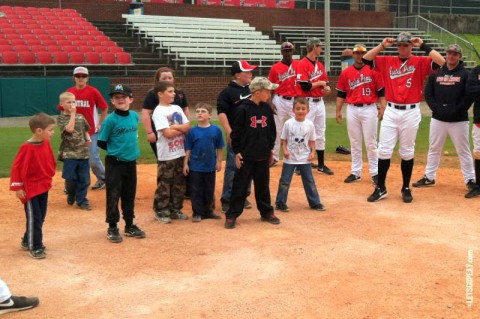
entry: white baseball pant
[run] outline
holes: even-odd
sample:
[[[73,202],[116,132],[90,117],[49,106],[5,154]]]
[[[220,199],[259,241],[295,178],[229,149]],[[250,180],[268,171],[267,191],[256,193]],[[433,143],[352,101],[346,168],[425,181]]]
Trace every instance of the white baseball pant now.
[[[309,102],[309,112],[306,117],[308,119],[313,122],[315,129],[316,140],[315,141],[315,150],[325,150],[325,141],[326,119],[326,115],[324,102],[322,98],[306,98]],[[318,99],[320,101],[313,102]]]
[[[277,162],[279,160],[279,156],[281,145],[281,139],[280,139],[284,124],[285,120],[294,117],[293,109],[293,105],[294,97],[287,99],[279,95],[275,94],[272,100],[273,105],[276,107],[276,114],[274,114],[274,118],[276,127],[276,137],[274,149],[274,158]]]
[[[11,293],[8,287],[5,282],[3,282],[0,278],[0,303],[6,301],[11,297]]]
[[[432,118],[430,123],[429,142],[429,148],[425,173],[426,177],[430,180],[435,180],[440,161],[445,141],[448,135],[449,135],[454,145],[459,158],[462,172],[464,178],[465,184],[471,179],[475,180],[475,171],[469,143],[469,121],[459,122],[444,122]]]
[[[474,124],[473,123],[472,133],[472,137],[474,148],[474,158],[480,160],[480,127],[478,127]]]
[[[348,103],[346,112],[347,120],[347,129],[350,142],[352,163],[351,168],[351,173],[357,176],[361,176],[363,166],[362,151],[362,136],[363,138],[367,152],[367,156],[369,164],[369,170],[370,176],[374,176],[378,174],[377,136],[378,112],[376,104],[365,104],[362,108]]]
[[[415,104],[415,108],[410,108],[410,105],[399,105],[408,108],[404,110],[394,108],[395,103],[387,102],[387,106],[381,124],[378,148],[378,159],[391,159],[395,145],[399,140],[399,153],[402,160],[411,160],[414,156],[415,142],[417,133],[421,119],[421,115],[419,103]]]

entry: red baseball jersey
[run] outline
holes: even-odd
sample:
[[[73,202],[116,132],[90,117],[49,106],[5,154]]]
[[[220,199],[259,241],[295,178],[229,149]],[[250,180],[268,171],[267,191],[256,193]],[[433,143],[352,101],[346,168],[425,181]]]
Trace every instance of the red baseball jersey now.
[[[403,62],[398,56],[380,56],[375,58],[374,63],[375,69],[381,73],[385,82],[386,100],[400,104],[408,104],[419,103],[422,98],[424,85],[424,81],[427,75],[433,72],[433,62],[431,58],[422,56],[412,56]]]
[[[341,91],[346,93],[346,102],[353,104],[371,104],[378,101],[378,97],[377,92],[384,87],[383,79],[380,73],[370,68],[369,66],[365,65],[360,69],[354,68],[356,66],[352,65],[341,72],[336,88],[337,91]]]
[[[281,61],[274,64],[270,70],[268,78],[272,83],[279,84],[279,87],[273,93],[283,96],[289,97],[293,97],[297,96],[297,92],[295,87],[296,83],[296,71],[299,61],[297,60],[293,60],[290,66]]]
[[[297,82],[308,82],[312,83],[320,81],[329,81],[323,64],[318,61],[312,61],[306,57],[303,57],[299,62],[297,66]],[[321,87],[308,91],[303,91],[299,83],[296,84],[297,91],[297,95],[303,97],[321,97],[324,95]]]

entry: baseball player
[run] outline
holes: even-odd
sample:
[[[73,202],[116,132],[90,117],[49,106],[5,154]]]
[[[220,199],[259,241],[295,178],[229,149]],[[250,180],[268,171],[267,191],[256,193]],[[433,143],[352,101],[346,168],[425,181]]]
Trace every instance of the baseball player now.
[[[337,84],[336,115],[336,120],[338,124],[342,124],[342,107],[345,102],[347,103],[347,127],[351,148],[351,154],[352,160],[351,173],[343,182],[348,183],[357,182],[361,180],[361,174],[363,165],[362,156],[362,135],[363,135],[369,163],[369,172],[373,183],[376,184],[378,178],[377,133],[378,118],[382,117],[386,106],[385,91],[383,80],[380,73],[371,69],[363,63],[362,58],[367,51],[365,45],[358,44],[353,47],[353,54],[354,64],[342,71]],[[376,101],[380,100],[380,108],[377,109]]]
[[[466,86],[466,93],[474,99],[473,118],[472,136],[474,147],[474,158],[475,176],[476,176],[475,180],[477,187],[472,187],[469,191],[465,196],[467,198],[472,198],[480,195],[480,174],[480,65],[472,70],[468,78]]]
[[[446,64],[436,73],[429,76],[425,91],[425,98],[432,112],[432,117],[430,125],[429,141],[430,145],[427,159],[427,163],[424,177],[412,184],[415,187],[434,186],[437,172],[440,162],[441,154],[447,135],[449,135],[456,149],[458,154],[465,183],[470,190],[477,187],[474,181],[475,173],[472,156],[470,151],[469,134],[469,125],[468,110],[471,104],[471,99],[466,97],[466,84],[469,74],[461,60],[462,56],[462,48],[457,44],[453,44],[448,47],[446,57]]]
[[[410,203],[413,199],[409,185],[411,178],[414,162],[414,149],[416,136],[421,118],[420,105],[425,77],[440,67],[444,65],[445,61],[441,54],[431,48],[419,37],[413,37],[407,32],[401,32],[396,39],[387,37],[377,46],[366,53],[363,58],[364,63],[376,69],[382,74],[385,84],[385,92],[387,104],[381,125],[378,149],[378,182],[373,193],[368,198],[368,202],[375,202],[384,198],[388,195],[385,183],[394,147],[398,139],[403,183],[401,191],[402,198],[405,203]],[[398,56],[376,56],[383,50],[397,44]],[[429,57],[412,55],[413,46],[418,47],[426,53]]]
[[[279,160],[280,142],[280,138],[284,124],[284,120],[292,118],[294,116],[293,111],[293,103],[294,99],[297,95],[295,87],[297,60],[293,60],[292,57],[294,50],[294,45],[289,42],[283,42],[281,48],[282,60],[274,64],[270,70],[268,78],[273,84],[279,84],[279,87],[274,91],[274,95],[272,102],[276,109],[274,116],[277,133],[275,142],[274,153],[274,161],[273,166],[277,164]]]
[[[323,64],[317,60],[322,51],[320,39],[314,37],[307,39],[306,45],[307,55],[299,61],[297,68],[297,96],[308,98],[310,109],[307,118],[314,123],[316,139],[315,145],[318,161],[318,172],[330,175],[335,174],[332,170],[326,166],[324,160],[326,118],[325,107],[322,96],[329,94],[331,90],[328,84],[328,78]]]

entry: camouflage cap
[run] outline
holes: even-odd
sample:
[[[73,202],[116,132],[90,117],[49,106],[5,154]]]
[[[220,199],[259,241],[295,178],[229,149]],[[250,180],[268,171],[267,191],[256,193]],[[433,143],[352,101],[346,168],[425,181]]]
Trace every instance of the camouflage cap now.
[[[412,37],[410,33],[408,32],[401,32],[397,37],[396,42],[399,43],[410,43],[411,37]]]
[[[458,44],[451,44],[446,51],[449,52],[460,53],[458,54],[462,55],[462,49],[460,45]]]
[[[280,85],[270,82],[267,78],[263,77],[255,77],[252,81],[249,86],[251,93],[253,93],[257,91],[265,89],[270,90],[275,90]]]
[[[312,47],[316,45],[322,45],[322,43],[319,38],[315,37],[311,37],[313,38],[308,38],[306,42],[306,47]]]

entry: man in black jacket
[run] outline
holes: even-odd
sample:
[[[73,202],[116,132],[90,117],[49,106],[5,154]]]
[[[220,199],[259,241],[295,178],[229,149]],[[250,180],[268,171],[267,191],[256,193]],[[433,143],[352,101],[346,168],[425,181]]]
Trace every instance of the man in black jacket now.
[[[440,159],[447,135],[449,135],[456,149],[460,160],[461,168],[465,183],[470,191],[474,188],[479,187],[474,183],[475,174],[469,141],[469,127],[468,110],[471,104],[471,99],[466,96],[466,84],[468,77],[468,72],[464,67],[462,59],[462,48],[457,44],[453,44],[448,47],[446,57],[446,64],[439,69],[438,73],[430,75],[425,90],[425,98],[432,112],[432,117],[430,125],[429,141],[430,145],[428,153],[427,163],[424,177],[412,185],[415,187],[434,186],[437,172],[440,163]]]
[[[270,178],[269,173],[270,164],[273,163],[273,152],[276,136],[276,128],[272,110],[268,102],[271,97],[272,91],[277,88],[279,84],[273,84],[265,77],[256,77],[249,86],[252,96],[248,99],[243,100],[236,113],[230,136],[232,149],[235,156],[235,165],[237,169],[234,176],[230,205],[226,215],[225,228],[235,228],[237,218],[242,214],[249,184],[253,178],[257,207],[260,212],[262,221],[266,221],[273,224],[279,224],[280,220],[274,215],[274,211],[271,201],[269,185]]]
[[[467,81],[466,90],[468,95],[474,99],[474,107],[473,111],[474,117],[473,121],[472,136],[474,147],[474,152],[473,152],[475,161],[476,183],[477,187],[472,188],[465,196],[467,198],[472,198],[480,195],[480,66],[476,66],[471,72]]]

